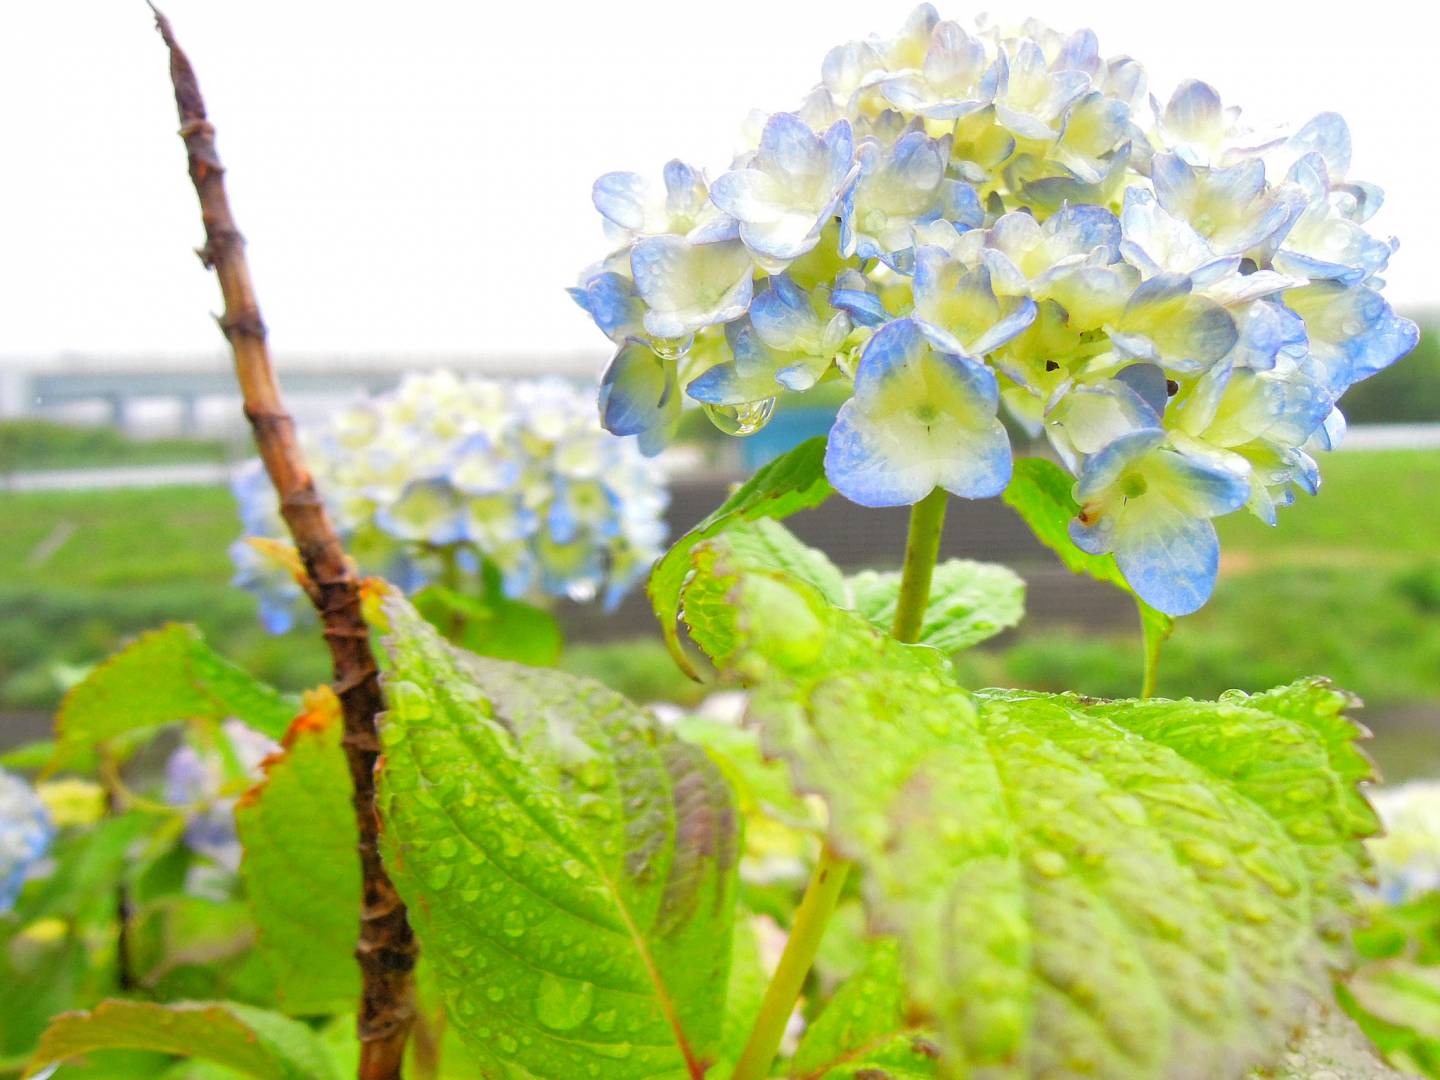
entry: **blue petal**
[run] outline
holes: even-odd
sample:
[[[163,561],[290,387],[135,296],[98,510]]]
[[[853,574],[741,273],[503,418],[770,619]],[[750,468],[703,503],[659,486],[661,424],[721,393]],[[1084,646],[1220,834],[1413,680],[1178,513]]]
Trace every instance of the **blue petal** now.
[[[1139,596],[1156,609],[1173,616],[1189,615],[1204,605],[1213,591],[1219,564],[1219,545],[1215,528],[1209,520],[1189,516],[1179,510],[1160,504],[1146,507],[1146,512],[1126,515],[1114,533],[1114,554],[1121,573]]]
[[[640,331],[643,325],[644,304],[635,293],[633,282],[616,272],[603,272],[590,278],[580,287],[567,289],[569,294],[581,308],[591,315],[597,326],[609,337],[617,342]]]
[[[1129,387],[1158,415],[1164,415],[1169,398],[1166,375],[1162,368],[1153,364],[1132,364],[1119,371],[1114,377]]]
[[[751,301],[750,318],[756,331],[764,342],[774,348],[784,350],[793,349],[797,338],[816,327],[818,320],[811,303],[810,296],[785,274],[770,277],[768,287]]]
[[[888,320],[890,316],[878,295],[857,289],[843,289],[837,288],[831,292],[829,299],[831,305],[838,310],[846,312],[856,324],[870,327],[879,326]]]
[[[645,178],[634,172],[612,172],[598,177],[592,188],[592,201],[596,208],[606,219],[623,228],[631,230],[640,230],[645,224],[645,200],[648,190],[648,183]]]
[[[1117,437],[1085,461],[1073,491],[1075,500],[1082,505],[1100,496],[1117,481],[1126,470],[1165,441],[1166,433],[1158,428],[1142,428]]]
[[[664,430],[678,414],[679,405],[674,365],[663,360],[641,342],[629,342],[619,349],[602,376],[599,397],[601,423],[606,430],[616,435],[640,435]]]

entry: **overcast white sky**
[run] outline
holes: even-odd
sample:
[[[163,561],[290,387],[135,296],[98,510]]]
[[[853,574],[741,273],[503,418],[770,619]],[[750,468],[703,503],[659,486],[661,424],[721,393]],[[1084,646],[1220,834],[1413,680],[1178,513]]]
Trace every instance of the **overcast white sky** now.
[[[790,108],[814,81],[827,47],[874,30],[890,33],[913,6],[904,0],[553,3],[439,0],[163,0],[202,80],[275,347],[288,352],[604,353],[604,341],[562,291],[605,248],[588,193],[595,175],[619,167],[652,172],[673,155],[716,169],[727,163],[740,123],[750,107]],[[216,352],[215,286],[190,253],[201,232],[184,168],[163,51],[142,0],[6,0],[0,30],[0,354]],[[1396,304],[1410,309],[1440,300],[1432,268],[1440,253],[1438,5],[1379,0],[1339,3],[1196,0],[1176,4],[1059,0],[995,1],[987,9],[1007,21],[1032,13],[1069,30],[1082,12],[1108,53],[1127,52],[1143,60],[1162,99],[1182,77],[1204,77],[1259,121],[1341,110],[1355,133],[1354,175],[1380,182],[1389,196],[1375,226],[1404,240],[1389,275]],[[940,2],[942,15],[968,22],[976,9]]]

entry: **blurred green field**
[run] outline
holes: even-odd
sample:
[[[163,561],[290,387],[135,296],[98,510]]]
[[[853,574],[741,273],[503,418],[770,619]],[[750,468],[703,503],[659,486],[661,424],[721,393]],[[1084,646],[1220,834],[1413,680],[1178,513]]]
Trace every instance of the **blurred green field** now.
[[[138,466],[225,461],[236,449],[224,440],[185,437],[129,438],[112,428],[103,426],[74,426],[33,419],[0,421],[0,474],[73,468]]]
[[[1371,708],[1440,724],[1440,517],[1434,502],[1440,487],[1440,451],[1379,451],[1339,453],[1326,460],[1323,495],[1283,512],[1279,529],[1270,529],[1242,514],[1221,521],[1225,555],[1221,582],[1211,606],[1181,622],[1163,657],[1159,691],[1168,696],[1212,696],[1230,687],[1259,690],[1307,673],[1325,674],[1360,694]],[[317,636],[306,632],[271,638],[258,626],[251,597],[229,586],[231,568],[225,551],[239,528],[231,495],[219,487],[0,495],[0,709],[51,709],[73,669],[101,658],[133,634],[168,620],[194,621],[229,657],[291,690],[323,680],[327,664]],[[1043,626],[1023,628],[1000,648],[980,651],[961,660],[973,683],[1076,690],[1099,695],[1130,695],[1138,688],[1138,648],[1132,635]],[[605,679],[641,700],[693,701],[701,690],[676,672],[655,637],[619,645],[572,647],[565,666]]]

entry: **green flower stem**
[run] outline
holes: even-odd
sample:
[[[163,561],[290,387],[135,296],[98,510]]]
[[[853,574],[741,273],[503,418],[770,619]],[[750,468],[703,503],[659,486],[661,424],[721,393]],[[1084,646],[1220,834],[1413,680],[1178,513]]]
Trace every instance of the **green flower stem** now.
[[[827,845],[822,848],[815,868],[797,912],[779,964],[763,999],[755,1025],[732,1075],[732,1080],[763,1080],[767,1075],[841,892],[851,864],[838,857]]]
[[[823,846],[795,918],[778,966],[764,997],[753,1029],[730,1080],[762,1080],[767,1076],[851,867],[827,845]],[[921,633],[946,512],[947,493],[940,487],[912,507],[900,587],[892,636],[903,642],[914,643]]]
[[[891,636],[902,642],[913,643],[919,638],[927,605],[945,517],[948,495],[943,488],[936,487],[931,493],[911,508],[904,564]]]

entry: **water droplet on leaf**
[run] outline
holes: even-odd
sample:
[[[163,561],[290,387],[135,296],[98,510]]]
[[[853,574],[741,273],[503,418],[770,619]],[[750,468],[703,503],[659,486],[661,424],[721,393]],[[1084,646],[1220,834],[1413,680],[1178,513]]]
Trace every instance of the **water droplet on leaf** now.
[[[562,978],[548,972],[542,976],[537,992],[535,1002],[536,1015],[545,1026],[557,1030],[569,1030],[581,1024],[590,1014],[594,999],[594,986],[589,982]]]

